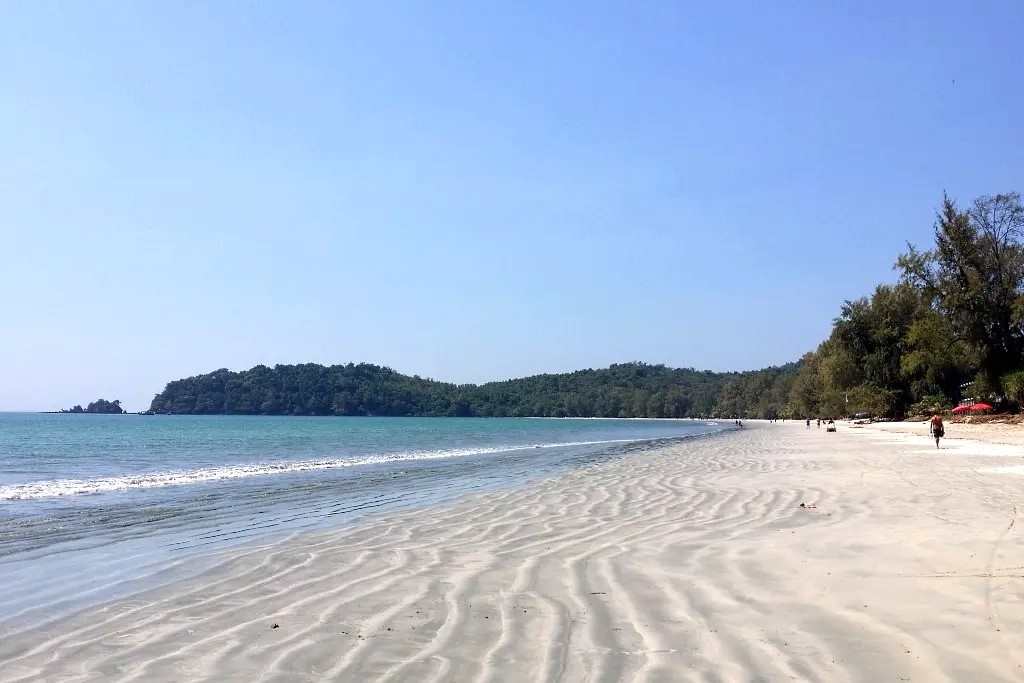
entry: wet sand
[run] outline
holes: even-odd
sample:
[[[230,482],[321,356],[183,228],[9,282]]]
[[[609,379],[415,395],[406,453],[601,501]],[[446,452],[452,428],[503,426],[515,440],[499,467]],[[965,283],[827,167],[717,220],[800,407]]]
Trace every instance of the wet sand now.
[[[686,442],[582,469],[516,490],[478,495],[446,507],[383,515],[337,531],[308,534],[227,554],[202,576],[156,589],[23,633],[0,625],[0,681],[57,680],[365,681],[682,680],[975,681],[1024,680],[1024,533],[1017,506],[1024,505],[1024,451],[1011,439],[989,444],[983,431],[945,440],[942,452],[914,428],[840,426],[838,434],[791,423],[752,423],[741,432]]]

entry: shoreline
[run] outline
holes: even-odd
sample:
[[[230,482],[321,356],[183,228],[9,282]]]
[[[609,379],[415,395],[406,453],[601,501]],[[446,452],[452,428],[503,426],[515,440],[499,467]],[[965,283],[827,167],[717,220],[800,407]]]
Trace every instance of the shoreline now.
[[[293,470],[307,461],[290,462],[290,468],[267,463],[258,475],[214,480],[197,484],[194,471],[177,471],[182,487],[162,481],[176,472],[162,469],[151,487],[145,474],[118,478],[132,483],[130,491],[117,487],[96,495],[81,493],[87,483],[96,491],[107,479],[49,481],[48,486],[68,484],[75,495],[5,498],[5,487],[0,485],[0,512],[32,514],[3,528],[7,542],[0,555],[0,580],[8,591],[0,600],[0,637],[8,633],[140,594],[173,578],[188,577],[219,556],[307,531],[339,529],[391,512],[414,509],[429,515],[477,492],[516,489],[571,469],[575,459],[614,459],[639,450],[648,450],[674,441],[714,434],[715,430],[666,436],[648,436],[585,442],[531,443],[505,448],[447,449],[431,451],[392,453],[382,462]],[[75,513],[60,514],[65,510],[87,509],[102,500],[97,509],[107,522],[103,529],[75,527]],[[236,482],[266,490],[265,495],[231,498]],[[156,524],[137,523],[136,507],[154,508],[159,517]],[[304,497],[286,493],[303,488],[303,481],[310,482],[315,495]],[[286,503],[272,501],[266,495],[290,498]],[[415,472],[437,472],[424,478]],[[47,544],[47,533],[59,538]],[[555,454],[538,457],[541,451]]]
[[[221,563],[202,574],[71,616],[59,624],[23,633],[5,633],[0,643],[0,680],[56,679],[73,671],[81,678],[100,680],[371,680],[382,679],[569,680],[642,678],[819,679],[1008,680],[1022,675],[1024,616],[1020,595],[1024,548],[1014,506],[1024,493],[1024,478],[984,469],[1024,462],[1020,450],[954,433],[941,452],[915,432],[844,424],[833,435],[799,423],[746,422],[747,428],[625,456],[505,491],[478,493],[428,511],[386,513],[337,530],[307,531],[283,541],[224,554]]]

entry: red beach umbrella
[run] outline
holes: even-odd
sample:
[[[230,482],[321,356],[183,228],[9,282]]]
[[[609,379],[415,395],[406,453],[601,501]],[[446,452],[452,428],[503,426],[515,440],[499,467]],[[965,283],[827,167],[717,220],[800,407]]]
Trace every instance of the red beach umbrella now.
[[[992,405],[982,402],[971,404],[972,405],[962,405],[958,406],[952,410],[952,414],[961,414],[966,413],[981,412],[992,409]]]

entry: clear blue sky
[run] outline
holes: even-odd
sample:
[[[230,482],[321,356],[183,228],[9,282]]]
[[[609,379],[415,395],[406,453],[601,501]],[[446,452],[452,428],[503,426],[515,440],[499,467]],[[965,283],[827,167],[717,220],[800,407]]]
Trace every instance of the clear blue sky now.
[[[105,396],[139,410],[170,379],[224,367],[239,369],[262,363],[369,361],[444,380],[477,381],[637,360],[714,369],[750,369],[795,359],[824,339],[841,302],[894,277],[890,267],[906,241],[926,243],[943,189],[964,202],[979,194],[1024,189],[1024,4],[959,2],[882,3],[537,3],[499,10],[490,3],[241,3],[7,2],[0,9],[0,280],[3,296],[0,348],[0,409],[52,409]]]

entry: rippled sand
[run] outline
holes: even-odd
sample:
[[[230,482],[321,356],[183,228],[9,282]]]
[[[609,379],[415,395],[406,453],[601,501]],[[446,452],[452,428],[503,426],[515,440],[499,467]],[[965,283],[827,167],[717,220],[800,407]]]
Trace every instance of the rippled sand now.
[[[6,632],[0,644],[0,680],[417,680],[642,680],[986,681],[1024,680],[1024,544],[1017,506],[1024,505],[1024,477],[997,469],[1024,463],[1021,449],[994,449],[976,441],[949,440],[950,449],[937,453],[925,436],[842,426],[836,435],[795,423],[759,424],[737,433],[693,441],[595,466],[520,490],[475,496],[455,506],[383,516],[337,532],[311,534],[229,555],[201,578],[157,589],[28,633]]]

